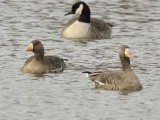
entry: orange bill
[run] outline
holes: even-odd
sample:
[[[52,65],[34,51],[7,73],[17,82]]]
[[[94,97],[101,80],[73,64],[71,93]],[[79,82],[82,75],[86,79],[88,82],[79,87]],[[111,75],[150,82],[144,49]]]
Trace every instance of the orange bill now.
[[[32,51],[33,49],[33,44],[32,43],[24,49],[26,50],[24,51]]]

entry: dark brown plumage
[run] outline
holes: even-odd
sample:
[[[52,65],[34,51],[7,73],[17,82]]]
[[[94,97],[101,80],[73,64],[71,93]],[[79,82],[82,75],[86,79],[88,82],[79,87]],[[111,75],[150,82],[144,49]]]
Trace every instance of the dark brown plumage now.
[[[65,62],[64,64],[64,60],[67,60],[62,58],[61,58],[57,56],[44,56],[44,50],[43,46],[41,42],[37,40],[33,40],[35,41],[32,41],[30,45],[24,50],[26,51],[30,51],[34,52],[34,55],[26,60],[25,64],[24,65],[21,70],[24,72],[37,74],[52,73],[58,73],[63,72],[63,71],[66,67]]]
[[[122,72],[110,71],[104,71],[88,72],[88,71],[83,73],[88,73],[88,78],[95,84],[95,88],[101,88],[109,90],[113,90],[128,91],[137,91],[142,89],[142,85],[141,85],[139,80],[137,76],[134,73],[130,66],[130,59],[131,53],[130,55],[129,47],[125,45],[121,47],[119,55],[120,57],[122,68]]]

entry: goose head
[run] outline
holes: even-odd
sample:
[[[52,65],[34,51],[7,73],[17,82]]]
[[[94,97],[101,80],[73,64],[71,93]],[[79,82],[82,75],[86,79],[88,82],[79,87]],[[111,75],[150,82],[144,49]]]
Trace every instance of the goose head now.
[[[90,22],[90,16],[91,12],[90,14],[90,8],[89,7],[85,2],[79,1],[80,2],[76,2],[76,3],[72,5],[71,11],[70,11],[64,15],[67,16],[65,15],[76,14],[78,16],[80,16],[79,20],[83,22],[83,21],[86,22]]]
[[[39,40],[33,40],[25,49],[25,51],[29,51],[34,52],[34,53],[37,58],[40,57],[44,57],[44,48],[42,44]]]
[[[120,49],[119,57],[120,57],[122,65],[122,69],[124,67],[130,67],[130,61],[131,55],[130,48],[126,45],[122,45],[122,47]]]

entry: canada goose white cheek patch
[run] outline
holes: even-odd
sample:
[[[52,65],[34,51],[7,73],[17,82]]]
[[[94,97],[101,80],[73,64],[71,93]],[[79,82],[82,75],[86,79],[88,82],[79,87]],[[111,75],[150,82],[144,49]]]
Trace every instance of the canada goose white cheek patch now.
[[[79,8],[76,10],[75,14],[77,15],[81,15],[81,13],[83,9],[83,4],[80,4]]]

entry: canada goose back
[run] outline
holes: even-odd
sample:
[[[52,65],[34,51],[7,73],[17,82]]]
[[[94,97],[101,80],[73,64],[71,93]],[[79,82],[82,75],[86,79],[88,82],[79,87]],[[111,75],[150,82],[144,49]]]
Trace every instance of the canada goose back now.
[[[90,38],[97,39],[110,39],[111,37],[112,28],[112,24],[108,23],[107,23],[104,21],[97,18],[91,18],[91,26],[89,32]]]

